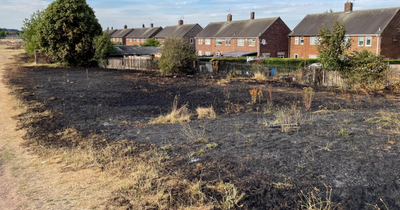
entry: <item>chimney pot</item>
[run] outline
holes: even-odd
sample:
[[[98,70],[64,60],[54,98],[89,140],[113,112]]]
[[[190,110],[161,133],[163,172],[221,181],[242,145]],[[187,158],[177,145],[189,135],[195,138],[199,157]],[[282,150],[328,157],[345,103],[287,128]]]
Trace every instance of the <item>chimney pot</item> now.
[[[351,13],[353,10],[353,3],[352,2],[348,2],[348,0],[345,4],[345,8],[344,12],[347,13]]]
[[[182,26],[183,24],[183,20],[179,20],[178,23],[179,26]]]
[[[153,23],[152,24],[151,22],[150,27],[153,28]]]
[[[230,12],[227,17],[227,22],[231,22],[232,20],[232,16]]]
[[[251,20],[254,20],[255,18],[255,12],[251,12]]]
[[[124,29],[127,29],[127,25],[124,25]]]
[[[145,28],[145,24],[142,24],[142,28]]]

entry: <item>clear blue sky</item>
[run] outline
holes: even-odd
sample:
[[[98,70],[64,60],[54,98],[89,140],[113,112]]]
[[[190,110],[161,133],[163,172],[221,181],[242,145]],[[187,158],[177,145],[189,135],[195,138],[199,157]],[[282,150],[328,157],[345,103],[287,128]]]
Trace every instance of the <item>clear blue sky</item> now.
[[[280,16],[287,25],[292,29],[303,19],[306,14],[321,13],[330,9],[336,12],[343,11],[346,0],[253,0],[182,0],[175,1],[173,0],[153,1],[133,0],[120,0],[116,1],[106,0],[87,0],[88,4],[94,9],[101,25],[105,28],[109,27],[120,28],[127,24],[129,28],[134,28],[141,27],[144,23],[147,27],[152,22],[156,26],[160,26],[177,25],[179,19],[184,18],[184,23],[199,23],[203,28],[210,22],[215,22],[226,21],[226,17],[229,9],[233,16],[233,20],[241,20],[250,18],[250,12],[254,11],[256,14],[256,18],[264,18]],[[20,29],[22,25],[22,21],[30,16],[35,10],[45,9],[52,0],[0,0],[0,28],[11,28]],[[354,3],[354,10],[373,9],[377,8],[400,7],[400,0],[356,0]]]

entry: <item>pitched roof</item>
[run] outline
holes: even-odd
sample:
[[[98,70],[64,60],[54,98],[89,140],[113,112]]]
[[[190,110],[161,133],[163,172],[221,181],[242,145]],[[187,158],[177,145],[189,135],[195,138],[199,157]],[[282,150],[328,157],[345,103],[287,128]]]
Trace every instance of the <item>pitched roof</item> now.
[[[279,17],[272,18],[268,18],[249,20],[243,20],[227,22],[215,22],[211,23],[199,33],[196,37],[199,38],[213,38],[217,37],[226,38],[232,37],[239,38],[258,37],[268,29],[275,21],[279,19]]]
[[[111,35],[117,31],[117,29],[108,29],[106,30],[109,36],[110,35]]]
[[[294,29],[288,36],[314,36],[318,34],[319,27],[324,23],[327,28],[332,31],[333,25],[335,19],[340,23],[344,23],[348,35],[370,35],[381,34],[386,27],[393,18],[397,13],[399,11],[400,7],[394,8],[377,9],[367,10],[362,10],[354,11],[350,13],[340,12],[332,13],[310,14],[305,17]]]
[[[193,29],[197,24],[186,24],[179,26],[180,25],[172,26],[167,26],[156,35],[155,34],[155,38],[163,38],[171,36],[172,37],[183,37]]]
[[[155,33],[157,33],[158,30],[162,29],[162,27],[152,27],[148,28],[137,28],[135,29],[126,36],[126,38],[149,38],[153,37]]]
[[[119,29],[117,30],[113,33],[111,34],[111,38],[125,38],[128,34],[134,30],[135,29]]]
[[[124,46],[115,46],[116,52],[111,55],[112,56],[120,56],[127,55],[125,56],[132,55],[136,55],[138,56],[155,54],[159,53],[159,49],[155,47],[142,47]]]

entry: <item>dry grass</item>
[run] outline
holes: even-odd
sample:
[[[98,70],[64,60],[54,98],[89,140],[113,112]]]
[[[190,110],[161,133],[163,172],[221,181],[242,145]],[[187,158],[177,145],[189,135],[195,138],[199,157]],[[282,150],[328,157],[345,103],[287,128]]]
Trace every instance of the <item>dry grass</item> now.
[[[258,71],[256,72],[255,72],[253,77],[251,78],[259,81],[264,81],[268,79],[265,75],[265,74],[259,71]]]
[[[160,124],[173,124],[177,123],[190,122],[190,119],[192,115],[189,111],[187,107],[187,104],[184,105],[178,109],[178,96],[176,96],[174,100],[173,107],[171,113],[170,113],[166,115],[162,115],[150,121],[149,124],[153,125]]]
[[[181,136],[197,144],[206,143],[208,143],[209,142],[205,131],[205,126],[200,127],[196,128],[191,127],[189,124],[181,124],[182,127],[180,131]]]
[[[299,126],[291,126],[291,124],[296,124],[294,123],[300,124],[302,121],[302,116],[301,109],[295,104],[291,105],[293,106],[288,107],[278,108],[276,112],[275,113],[276,119],[275,124],[281,124],[282,133],[283,132],[288,132],[294,129],[299,129]]]
[[[302,190],[299,194],[300,199],[301,197],[301,201],[299,201],[301,204],[301,209],[304,210],[333,210],[339,208],[340,204],[336,204],[331,201],[332,194],[332,190],[331,186],[328,186],[324,184],[326,188],[325,198],[323,200],[322,198],[318,198],[315,194],[320,192],[320,190],[316,188],[314,188],[314,190],[308,194],[304,194]]]
[[[198,114],[198,119],[202,119],[206,118],[211,119],[215,119],[216,117],[216,115],[212,105],[210,106],[212,107],[206,108],[200,107],[196,108],[197,116]]]
[[[365,122],[370,123],[381,125],[382,127],[389,128],[385,130],[389,130],[394,133],[400,133],[400,113],[390,112],[381,110],[376,114],[379,116],[366,119]]]

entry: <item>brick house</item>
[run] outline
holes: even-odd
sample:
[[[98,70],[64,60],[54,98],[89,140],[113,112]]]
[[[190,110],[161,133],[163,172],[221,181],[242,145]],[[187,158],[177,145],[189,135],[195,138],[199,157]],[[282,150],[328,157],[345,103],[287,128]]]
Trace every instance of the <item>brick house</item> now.
[[[250,19],[246,20],[232,21],[232,15],[228,14],[226,22],[215,22],[211,23],[201,32],[196,37],[196,50],[198,56],[206,55],[207,56],[214,55],[219,52],[226,56],[231,55],[235,55],[239,57],[247,55],[254,55],[268,57],[281,57],[283,58],[288,56],[288,35],[291,31],[287,25],[282,21],[280,17],[257,19],[255,19],[255,13],[251,11]]]
[[[136,44],[137,45],[139,46],[147,40],[145,39],[152,38],[157,34],[164,28],[160,27],[153,27],[153,23],[152,25],[151,23],[149,28],[145,28],[145,26],[143,23],[142,28],[136,28],[126,36],[125,44],[131,46]]]
[[[124,27],[124,29],[118,29],[112,33],[111,34],[111,41],[115,43],[122,43],[122,45],[126,45],[126,36],[134,30],[135,29],[128,29],[126,24]]]
[[[353,2],[346,2],[344,12],[327,13],[307,15],[295,28],[289,35],[290,43],[290,58],[316,58],[318,55],[316,44],[319,28],[323,23],[332,31],[333,25],[335,19],[340,23],[345,25],[346,29],[346,38],[351,44],[350,52],[357,51],[367,50],[374,53],[382,55],[388,58],[400,58],[400,34],[400,7],[395,8],[377,9],[353,11]]]
[[[185,24],[184,25],[183,20],[178,20],[178,25],[174,26],[167,26],[156,35],[154,37],[162,43],[163,43],[164,39],[168,37],[178,37],[187,39],[188,43],[194,48],[195,48],[195,43],[194,39],[196,35],[202,31],[204,29],[198,24]]]
[[[107,30],[103,32],[108,32],[106,33],[110,36],[117,31],[117,29],[113,29],[113,27],[111,27],[111,29],[107,27]]]

